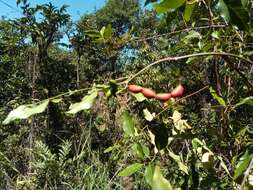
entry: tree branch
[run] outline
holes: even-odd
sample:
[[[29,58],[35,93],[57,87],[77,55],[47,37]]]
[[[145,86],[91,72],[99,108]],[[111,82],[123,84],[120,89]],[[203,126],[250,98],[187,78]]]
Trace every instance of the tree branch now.
[[[167,33],[160,34],[149,36],[151,37],[141,38],[133,38],[129,41],[135,41],[139,42],[148,40],[155,39],[161,37],[168,36],[180,33],[185,32],[192,30],[208,29],[211,28],[224,28],[228,26],[226,25],[210,25],[206,26],[192,27],[182,29],[180,30],[174,31]]]
[[[168,57],[161,59],[158,60],[152,63],[145,67],[135,74],[131,76],[125,81],[126,85],[135,78],[147,70],[151,67],[163,62],[170,61],[176,61],[193,57],[210,56],[210,55],[223,56],[233,57],[237,59],[239,59],[245,62],[253,65],[253,61],[250,60],[242,57],[238,55],[230,53],[222,52],[206,52],[202,53],[198,53],[186,55],[175,57]]]

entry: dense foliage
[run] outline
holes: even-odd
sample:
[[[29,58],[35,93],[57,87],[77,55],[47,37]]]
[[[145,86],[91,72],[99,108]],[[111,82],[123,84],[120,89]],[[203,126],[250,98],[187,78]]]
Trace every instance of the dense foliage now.
[[[33,6],[26,0],[17,0],[17,6],[23,11],[23,17],[12,20],[2,18],[0,22],[0,184],[0,189],[146,189],[159,190],[182,189],[253,189],[253,183],[253,47],[253,35],[252,31],[253,3],[248,0],[147,0],[145,2],[136,0],[108,0],[104,7],[89,14],[84,14],[75,24],[67,12],[67,6],[56,7],[51,3]],[[69,38],[68,44],[61,43],[65,35]]]

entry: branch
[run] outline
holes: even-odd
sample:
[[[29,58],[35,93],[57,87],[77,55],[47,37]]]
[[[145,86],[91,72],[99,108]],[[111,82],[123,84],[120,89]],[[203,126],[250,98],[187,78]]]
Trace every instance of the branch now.
[[[175,31],[167,33],[160,34],[151,36],[146,38],[141,38],[141,39],[137,37],[138,38],[134,38],[129,41],[135,41],[139,42],[148,40],[155,39],[160,37],[173,35],[179,33],[186,32],[194,29],[197,30],[201,29],[216,28],[224,28],[228,26],[226,25],[210,25],[206,26],[192,27],[191,27]]]
[[[253,89],[253,85],[249,79],[244,75],[245,74],[241,72],[230,60],[227,56],[223,56],[222,58],[227,62],[229,66],[241,76],[246,82],[248,86],[252,89]]]
[[[209,56],[211,55],[224,56],[233,57],[241,60],[245,62],[253,65],[253,61],[250,60],[235,54],[223,52],[206,52],[202,53],[198,53],[186,55],[175,57],[167,57],[156,61],[152,63],[145,67],[135,74],[129,77],[126,81],[126,85],[135,78],[144,72],[151,67],[160,63],[167,61],[176,61],[193,57]]]

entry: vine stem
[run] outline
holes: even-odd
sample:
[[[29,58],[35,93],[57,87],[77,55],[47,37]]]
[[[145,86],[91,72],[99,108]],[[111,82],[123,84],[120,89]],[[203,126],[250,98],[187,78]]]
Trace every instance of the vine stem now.
[[[39,104],[45,101],[49,101],[57,98],[61,98],[63,96],[69,96],[69,95],[84,91],[87,91],[91,89],[92,87],[88,88],[86,88],[75,90],[62,93],[52,97],[50,97],[46,99],[44,99],[40,101],[33,103],[34,105]]]
[[[250,174],[250,172],[253,167],[253,156],[252,158],[248,168],[247,169],[244,174],[244,176],[241,184],[239,190],[244,190],[244,187],[247,179]]]
[[[135,74],[131,76],[125,81],[126,85],[128,85],[128,83],[141,74],[151,67],[160,63],[167,61],[176,61],[185,59],[194,57],[209,56],[213,55],[220,56],[227,56],[236,58],[253,65],[253,61],[250,60],[235,54],[223,52],[204,52],[202,53],[198,53],[185,55],[181,56],[173,57],[166,57],[158,60],[152,63],[145,67]]]

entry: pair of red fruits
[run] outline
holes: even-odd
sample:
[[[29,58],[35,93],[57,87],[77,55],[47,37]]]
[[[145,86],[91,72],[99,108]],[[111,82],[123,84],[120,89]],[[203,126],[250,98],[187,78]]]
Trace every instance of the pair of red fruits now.
[[[156,94],[156,92],[151,89],[142,87],[141,86],[130,84],[132,85],[128,85],[128,90],[134,93],[141,93],[147,98],[154,98],[158,100],[164,101],[168,101],[171,97],[181,97],[183,95],[184,89],[183,85],[181,84],[179,85],[169,93],[162,93]]]

